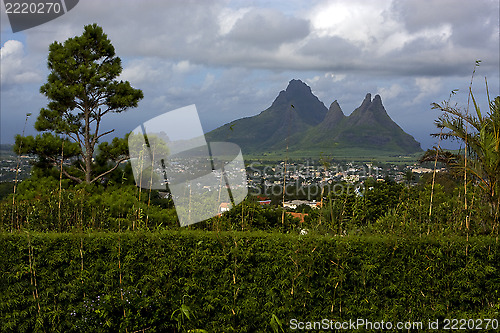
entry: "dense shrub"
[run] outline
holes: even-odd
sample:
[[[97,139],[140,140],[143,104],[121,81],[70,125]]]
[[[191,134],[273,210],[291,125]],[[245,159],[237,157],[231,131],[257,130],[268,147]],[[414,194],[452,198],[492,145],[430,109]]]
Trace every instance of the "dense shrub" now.
[[[184,231],[71,234],[28,233],[22,232],[0,234],[0,323],[0,332],[109,332],[146,330],[150,332],[185,331],[192,329],[203,329],[213,332],[242,332],[271,331],[270,321],[279,319],[286,330],[292,318],[302,321],[314,321],[326,318],[336,321],[363,318],[374,321],[423,321],[448,318],[498,318],[500,309],[500,243],[494,238],[458,238],[334,237],[286,235],[278,233]]]
[[[109,231],[164,228],[177,226],[178,224],[172,200],[161,198],[158,191],[139,190],[135,185],[112,185],[108,186],[83,184],[72,186],[64,179],[60,186],[59,180],[50,177],[29,179],[22,182],[18,187],[13,206],[12,194],[0,203],[0,230],[67,231],[76,229],[83,230],[109,230]]]

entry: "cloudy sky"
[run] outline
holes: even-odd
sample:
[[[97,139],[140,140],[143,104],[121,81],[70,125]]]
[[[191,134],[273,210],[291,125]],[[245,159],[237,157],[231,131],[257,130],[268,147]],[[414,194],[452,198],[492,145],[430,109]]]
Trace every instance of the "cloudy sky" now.
[[[122,78],[143,91],[145,96],[137,108],[108,118],[103,127],[116,129],[116,134],[121,136],[149,118],[180,107],[196,104],[205,132],[235,119],[257,114],[268,107],[291,79],[300,79],[310,85],[314,94],[328,107],[336,99],[346,115],[358,107],[367,93],[380,94],[389,115],[406,131],[414,136],[425,150],[436,143],[428,134],[435,132],[434,121],[440,114],[430,108],[430,103],[446,100],[453,89],[460,89],[451,101],[467,107],[467,93],[475,61],[482,60],[472,87],[477,97],[486,108],[485,76],[492,96],[500,94],[499,0],[289,0],[283,1],[217,0],[213,1],[159,0],[134,1],[130,0],[80,0],[79,4],[65,15],[45,24],[13,34],[2,3],[1,19],[1,143],[11,143],[15,134],[22,132],[26,113],[33,113],[27,124],[26,134],[35,134],[33,127],[38,111],[47,104],[47,99],[38,92],[48,74],[46,63],[49,45],[56,40],[61,42],[82,33],[85,24],[97,23],[103,27],[123,62]]]

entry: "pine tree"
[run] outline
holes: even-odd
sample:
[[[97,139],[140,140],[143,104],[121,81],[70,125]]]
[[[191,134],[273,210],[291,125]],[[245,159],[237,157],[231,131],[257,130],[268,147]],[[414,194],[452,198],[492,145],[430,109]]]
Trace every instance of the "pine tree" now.
[[[101,122],[104,116],[113,112],[118,113],[137,106],[143,95],[141,90],[132,88],[128,81],[118,81],[117,78],[122,71],[121,59],[116,56],[114,47],[101,27],[95,24],[85,26],[83,34],[66,40],[63,44],[56,41],[50,45],[48,59],[49,74],[46,83],[41,86],[40,92],[48,98],[49,102],[46,108],[42,108],[35,124],[35,129],[44,133],[35,137],[16,137],[16,149],[22,147],[22,153],[38,154],[40,164],[47,166],[59,165],[61,158],[78,158],[73,168],[62,168],[65,176],[79,183],[83,182],[92,183],[116,169],[122,161],[129,157],[125,139],[117,139],[105,148],[108,152],[113,151],[107,157],[115,164],[107,170],[94,174],[93,156],[100,138],[114,131],[114,129],[102,131]],[[62,154],[61,147],[65,147]]]

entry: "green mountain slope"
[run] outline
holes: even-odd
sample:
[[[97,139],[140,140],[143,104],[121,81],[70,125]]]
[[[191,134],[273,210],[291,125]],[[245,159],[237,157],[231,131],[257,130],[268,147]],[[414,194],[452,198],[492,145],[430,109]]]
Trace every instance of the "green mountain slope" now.
[[[312,92],[306,84],[299,80],[291,80],[286,90],[281,91],[270,107],[255,116],[237,120],[218,128],[207,134],[207,141],[227,141],[236,143],[242,147],[243,153],[255,155],[264,153],[283,152],[288,144],[289,152],[315,152],[321,151],[327,154],[334,155],[336,150],[365,150],[382,151],[400,154],[409,154],[421,151],[420,144],[410,135],[404,132],[388,115],[378,94],[371,100],[371,94],[367,94],[361,105],[348,116],[344,114],[338,102],[334,101],[328,110],[324,105]]]
[[[381,101],[381,97],[377,95],[371,101],[371,94],[367,94],[361,105],[346,118],[337,103],[333,103],[329,113],[323,122],[314,128],[303,134],[301,144],[304,148],[307,144],[315,148],[327,149],[333,146],[340,148],[362,148],[382,150],[397,153],[403,153],[408,154],[421,151],[420,144],[410,135],[404,132],[388,115]]]
[[[304,133],[309,129],[319,124],[325,117],[327,110],[323,103],[315,96],[313,95],[309,86],[299,80],[291,80],[285,91],[281,91],[270,107],[256,116],[244,118],[237,120],[218,128],[207,134],[207,140],[212,141],[227,141],[236,143],[242,147],[244,153],[266,151],[277,149],[285,145],[286,138],[295,133]]]

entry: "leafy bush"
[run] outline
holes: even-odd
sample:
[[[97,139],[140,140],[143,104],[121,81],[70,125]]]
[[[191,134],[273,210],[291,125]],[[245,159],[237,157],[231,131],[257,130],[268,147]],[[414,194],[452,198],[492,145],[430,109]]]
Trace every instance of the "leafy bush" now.
[[[238,332],[273,331],[280,325],[287,328],[292,318],[304,321],[325,318],[337,321],[361,318],[374,321],[423,321],[448,318],[499,318],[500,244],[496,239],[487,237],[452,238],[344,237],[303,236],[255,232],[214,232],[182,230],[183,231],[70,234],[30,233],[0,233],[0,247],[4,250],[0,260],[0,332],[17,332],[109,332],[146,330],[150,332],[183,331],[202,329],[212,332]]]
[[[18,188],[13,205],[12,194],[0,203],[1,210],[0,217],[0,230],[10,230],[17,229],[37,231],[69,231],[74,229],[85,230],[103,230],[116,231],[120,230],[153,229],[177,226],[178,222],[171,199],[162,199],[157,191],[148,191],[142,190],[142,196],[139,189],[133,185],[122,185],[106,186],[83,183],[72,187],[67,180],[63,180],[61,190],[59,186],[59,180],[49,177],[45,178],[34,178],[23,181]]]

